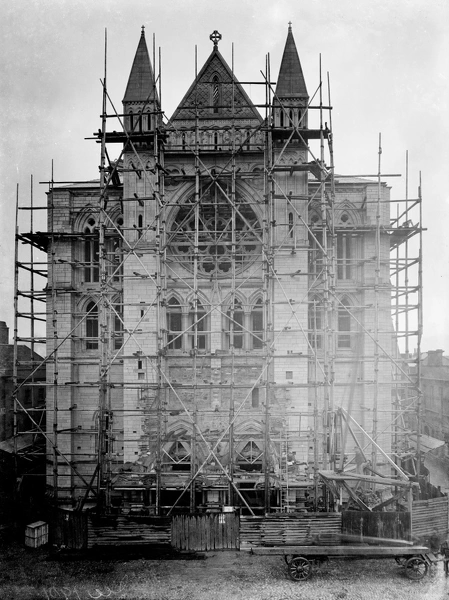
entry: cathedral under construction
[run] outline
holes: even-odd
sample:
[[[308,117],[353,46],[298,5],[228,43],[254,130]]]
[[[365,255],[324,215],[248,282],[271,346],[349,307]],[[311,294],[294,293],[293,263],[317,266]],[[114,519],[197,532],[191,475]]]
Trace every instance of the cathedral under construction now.
[[[149,52],[143,28],[124,94],[122,113],[115,112],[104,82],[101,126],[94,137],[100,151],[100,174],[97,182],[49,182],[47,232],[31,231],[17,235],[31,251],[31,259],[18,261],[32,281],[17,277],[15,330],[20,331],[21,318],[38,318],[34,307],[46,302],[46,427],[32,417],[35,430],[46,438],[46,491],[56,505],[79,508],[95,505],[105,514],[141,514],[164,516],[186,513],[237,512],[248,517],[278,512],[337,511],[351,505],[361,509],[405,499],[412,485],[401,458],[421,444],[417,430],[420,396],[412,350],[419,349],[421,334],[421,197],[391,201],[388,175],[382,175],[380,141],[377,173],[341,175],[334,165],[331,94],[320,76],[315,90],[309,93],[290,24],[278,73],[273,77],[269,56],[256,84],[263,90],[264,103],[255,104],[220,50],[221,35],[215,30],[210,37],[211,53],[187,91],[179,90],[179,105],[169,118],[161,104],[161,74]],[[32,255],[47,253],[45,269]]]

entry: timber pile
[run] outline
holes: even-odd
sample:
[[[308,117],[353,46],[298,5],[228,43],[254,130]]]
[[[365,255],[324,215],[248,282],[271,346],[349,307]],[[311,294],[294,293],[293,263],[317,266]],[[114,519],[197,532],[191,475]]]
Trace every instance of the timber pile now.
[[[241,517],[240,528],[240,548],[244,550],[259,546],[322,545],[336,545],[340,543],[341,525],[341,513],[321,513],[282,514],[259,517]]]
[[[169,545],[171,534],[171,519],[163,517],[128,517],[120,516],[113,519],[109,518],[96,519],[90,516],[88,523],[88,549],[95,546],[118,545]]]
[[[432,535],[435,529],[441,538],[445,538],[448,534],[449,504],[449,498],[446,496],[444,497],[412,502],[412,535],[419,538]]]
[[[250,550],[252,547],[261,545],[261,530],[265,517],[252,517],[240,516],[240,550]]]

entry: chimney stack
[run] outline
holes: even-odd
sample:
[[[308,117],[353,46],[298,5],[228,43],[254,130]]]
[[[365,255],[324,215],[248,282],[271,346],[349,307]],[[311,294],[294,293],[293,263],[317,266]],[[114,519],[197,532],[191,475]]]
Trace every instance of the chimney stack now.
[[[428,366],[432,366],[439,367],[443,365],[443,356],[444,352],[441,348],[436,350],[428,351]]]
[[[4,321],[0,321],[0,345],[8,345],[9,343],[9,329]]]

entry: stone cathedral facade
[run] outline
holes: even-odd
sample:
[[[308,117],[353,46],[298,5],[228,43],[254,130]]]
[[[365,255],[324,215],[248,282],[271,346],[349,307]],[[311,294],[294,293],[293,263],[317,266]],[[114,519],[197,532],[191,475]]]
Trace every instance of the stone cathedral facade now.
[[[332,133],[313,110],[290,25],[275,87],[267,87],[266,107],[256,107],[220,52],[218,31],[211,35],[212,52],[187,91],[179,90],[180,103],[172,116],[165,117],[143,30],[124,94],[120,123],[98,134],[103,148],[100,181],[89,184],[55,185],[48,194],[49,284],[47,290],[49,359],[47,370],[48,487],[59,503],[99,500],[109,511],[145,510],[152,514],[238,507],[249,514],[292,507],[298,509],[322,496],[319,470],[336,470],[355,459],[353,444],[344,434],[342,408],[389,453],[392,367],[381,348],[390,354],[394,346],[390,307],[388,186],[368,179],[339,177],[333,169]],[[369,454],[379,470],[387,468],[381,454]]]

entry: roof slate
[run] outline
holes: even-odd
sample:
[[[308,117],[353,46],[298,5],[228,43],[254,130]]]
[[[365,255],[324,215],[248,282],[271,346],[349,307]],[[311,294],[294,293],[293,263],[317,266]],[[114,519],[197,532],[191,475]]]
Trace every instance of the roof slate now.
[[[154,76],[152,67],[143,29],[139,42],[130,74],[123,102],[147,102],[154,99],[158,100],[158,95],[154,85]]]
[[[237,119],[254,120],[254,124],[257,125],[262,122],[262,118],[221,54],[215,46],[214,49],[172,116],[169,122],[192,120],[196,118],[196,106],[200,109],[199,118],[203,124],[207,121],[214,122],[218,120],[221,122],[225,119]],[[211,93],[213,78],[217,74],[221,88],[221,96],[217,112],[213,112]]]
[[[292,32],[291,26],[289,26],[288,33],[283,55],[278,79],[276,89],[276,94],[280,99],[285,98],[296,98],[301,97],[308,98],[308,94],[302,69],[295,43]]]

